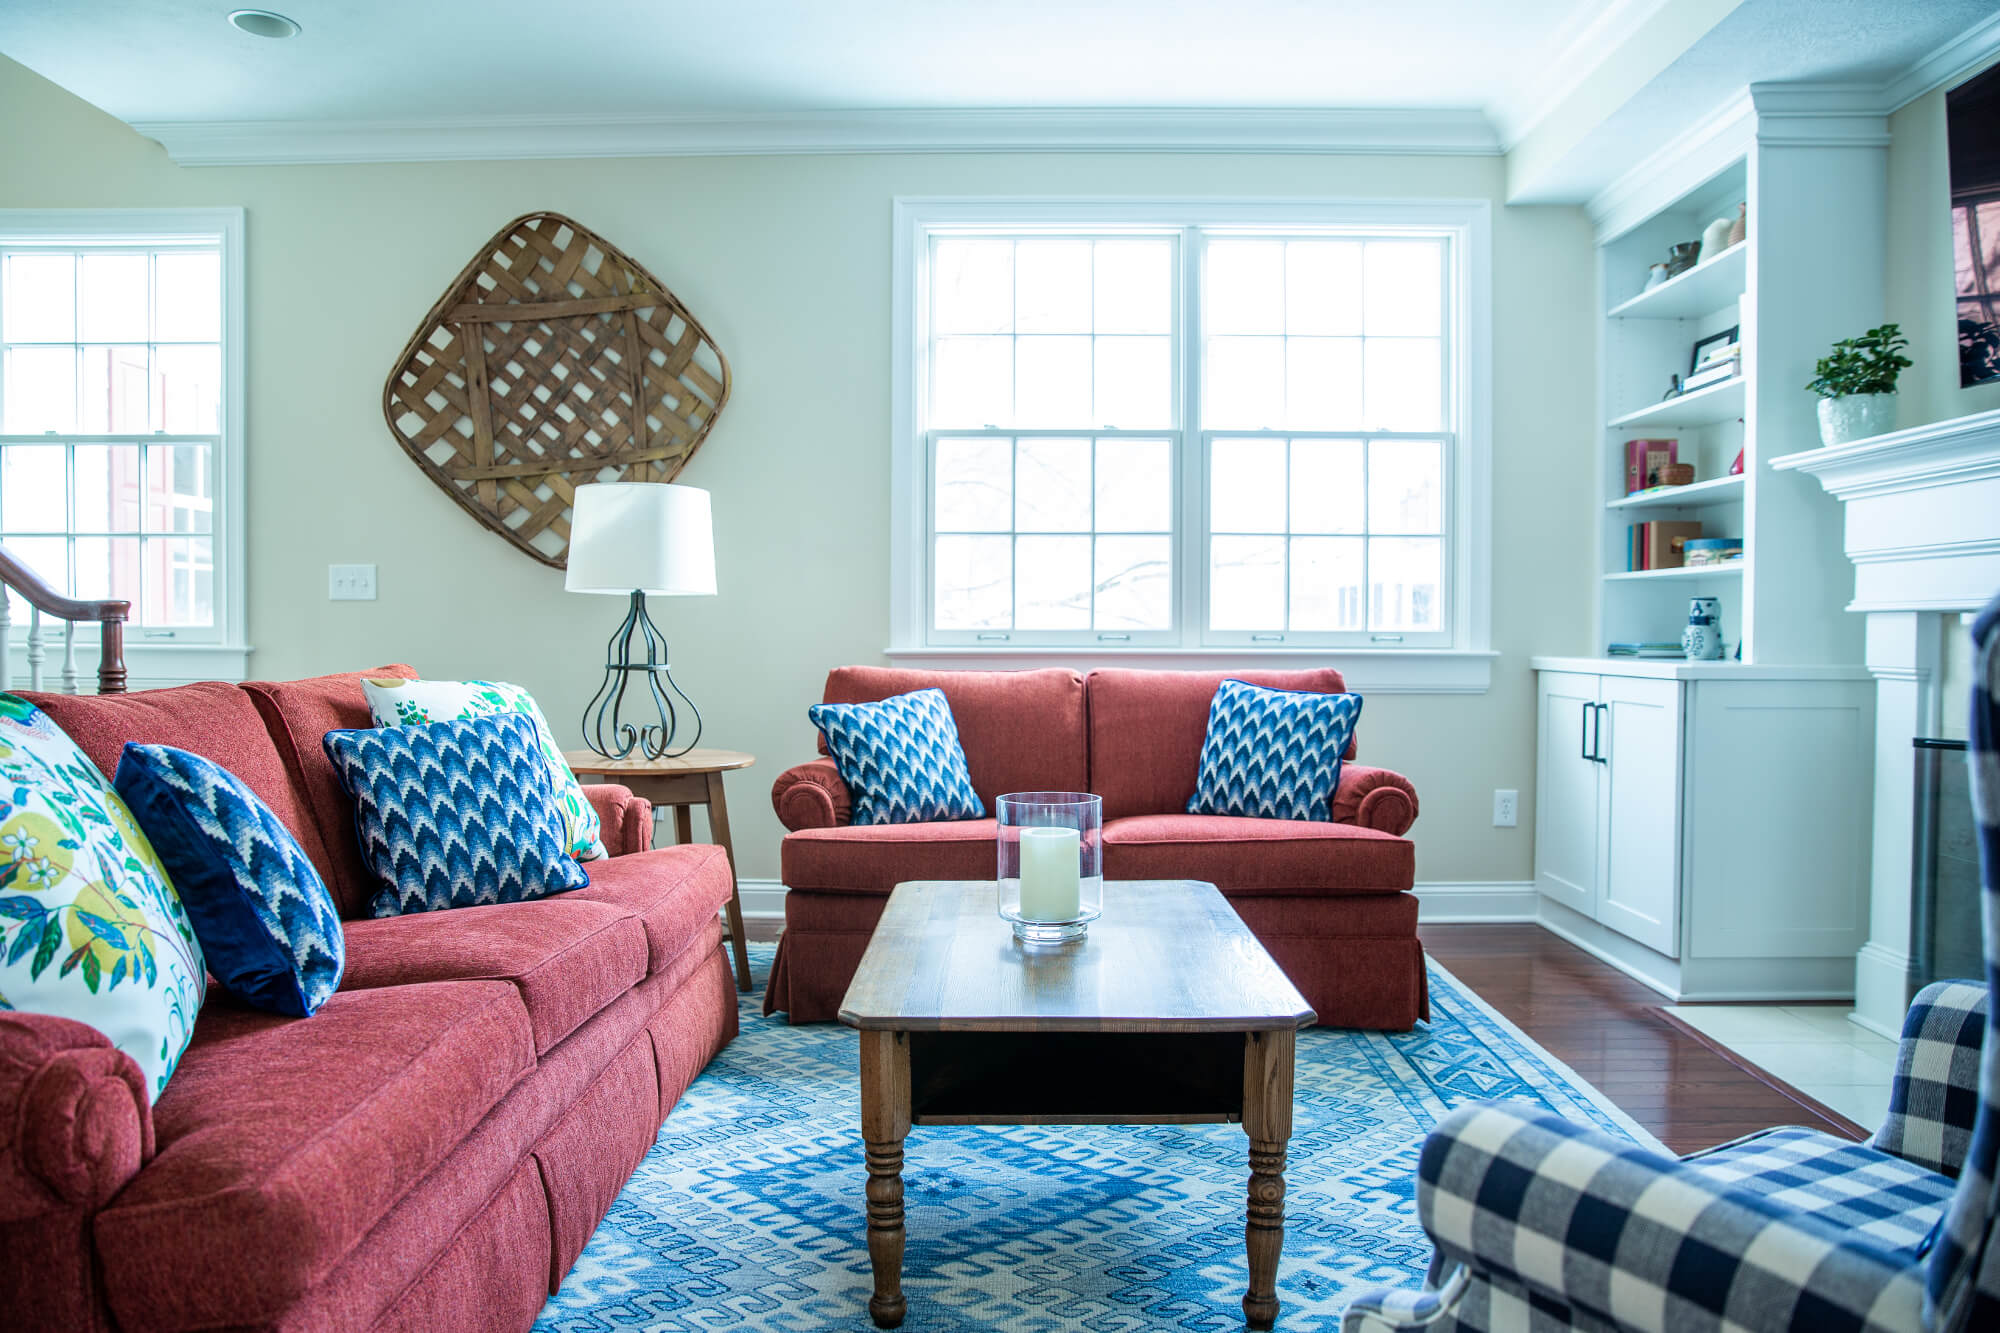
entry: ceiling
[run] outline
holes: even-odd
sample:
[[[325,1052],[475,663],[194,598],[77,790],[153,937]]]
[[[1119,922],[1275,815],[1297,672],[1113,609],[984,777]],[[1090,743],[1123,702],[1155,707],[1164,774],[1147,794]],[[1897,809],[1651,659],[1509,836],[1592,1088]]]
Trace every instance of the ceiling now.
[[[705,130],[709,150],[806,152],[816,132],[847,152],[869,143],[874,126],[836,128],[841,116],[904,116],[888,134],[908,147],[1110,147],[1153,136],[1154,145],[1312,152],[1378,135],[1375,152],[1426,134],[1425,151],[1501,151],[1546,123],[1573,138],[1514,198],[1580,199],[1759,80],[1887,80],[2000,10],[2000,0],[1015,0],[572,0],[264,0],[303,27],[292,40],[252,38],[225,22],[233,0],[0,0],[0,52],[162,140],[180,161],[388,160],[459,156],[563,156],[614,120],[735,118],[740,135]],[[629,138],[599,135],[605,152],[701,151],[628,129]],[[1151,114],[1145,129],[1105,139],[1093,127]],[[1069,115],[1060,127],[1023,130],[1020,117]],[[1301,126],[1243,117],[1316,116]]]
[[[730,0],[600,0],[568,5],[522,0],[264,0],[302,25],[300,36],[279,42],[245,35],[224,22],[229,0],[5,0],[0,5],[0,50],[122,119],[131,121],[377,119],[541,112],[576,115],[933,107],[1482,107],[1500,97],[1575,25],[1605,6],[1586,0],[1098,0]]]

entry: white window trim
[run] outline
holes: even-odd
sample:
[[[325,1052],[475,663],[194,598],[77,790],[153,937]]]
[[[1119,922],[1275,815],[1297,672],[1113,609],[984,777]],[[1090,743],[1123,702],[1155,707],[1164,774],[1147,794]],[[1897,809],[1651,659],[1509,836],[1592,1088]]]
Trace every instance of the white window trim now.
[[[1491,647],[1491,203],[1483,200],[926,197],[896,197],[892,212],[890,641],[884,655],[899,664],[948,668],[1121,665],[1227,669],[1246,663],[1336,666],[1353,687],[1381,693],[1481,693],[1491,685]],[[926,564],[928,459],[922,432],[916,338],[923,325],[920,257],[932,228],[954,226],[1065,227],[1147,225],[1424,227],[1451,230],[1461,251],[1453,311],[1454,372],[1460,412],[1452,470],[1452,647],[1433,649],[1323,647],[1043,647],[940,646],[927,643]],[[1190,439],[1200,438],[1195,423],[1183,423]],[[1198,540],[1199,531],[1190,528],[1181,540]]]
[[[205,679],[242,680],[248,675],[247,601],[245,211],[239,208],[85,209],[0,209],[0,242],[118,239],[221,237],[223,381],[219,428],[221,453],[216,472],[216,559],[220,572],[216,637],[198,642],[177,643],[149,637],[143,628],[130,627],[124,650],[131,688],[138,689]],[[86,683],[94,677],[97,653],[95,637],[78,628],[79,678]],[[12,637],[12,679],[23,686],[27,680],[25,634],[18,625]],[[56,689],[54,668],[60,652],[61,628],[50,626],[52,648],[43,688]]]

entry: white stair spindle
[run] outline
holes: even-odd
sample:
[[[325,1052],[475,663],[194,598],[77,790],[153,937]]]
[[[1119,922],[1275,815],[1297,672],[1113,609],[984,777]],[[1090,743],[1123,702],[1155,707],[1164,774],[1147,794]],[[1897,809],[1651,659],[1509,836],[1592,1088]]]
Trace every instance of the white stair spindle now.
[[[61,675],[61,689],[64,694],[75,695],[79,693],[79,684],[75,652],[75,640],[76,622],[67,620],[64,624],[64,654]]]
[[[29,677],[29,689],[40,692],[43,684],[43,666],[46,655],[42,617],[39,608],[31,607],[30,622],[27,643],[27,658]]]
[[[11,690],[11,663],[10,644],[11,622],[11,595],[6,588],[0,586],[0,691]]]

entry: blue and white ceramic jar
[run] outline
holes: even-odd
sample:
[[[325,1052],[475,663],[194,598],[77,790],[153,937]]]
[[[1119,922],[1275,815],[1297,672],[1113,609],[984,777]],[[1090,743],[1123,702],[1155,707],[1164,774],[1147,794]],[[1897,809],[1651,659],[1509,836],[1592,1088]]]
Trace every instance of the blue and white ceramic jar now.
[[[1720,603],[1717,597],[1696,597],[1691,599],[1687,625],[1683,632],[1682,645],[1686,659],[1691,661],[1718,660],[1724,656],[1720,624]]]

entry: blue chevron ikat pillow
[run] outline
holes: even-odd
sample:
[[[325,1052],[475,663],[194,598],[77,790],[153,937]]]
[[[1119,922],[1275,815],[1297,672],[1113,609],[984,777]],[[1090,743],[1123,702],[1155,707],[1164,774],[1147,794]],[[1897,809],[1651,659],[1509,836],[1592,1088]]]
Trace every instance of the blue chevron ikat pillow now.
[[[987,810],[972,785],[955,721],[942,690],[930,688],[871,703],[813,705],[808,716],[826,739],[827,748],[852,796],[851,822],[855,825],[898,824],[983,818]]]
[[[1212,701],[1195,793],[1188,803],[1188,813],[1332,822],[1331,797],[1338,782],[1341,762],[1364,703],[1360,695],[1276,690],[1229,678],[1219,685]]]
[[[311,1016],[336,990],[344,968],[344,940],[336,907],[318,872],[283,822],[238,778],[207,758],[167,746],[126,744],[113,781],[171,877],[202,948],[207,968],[231,994],[257,1009],[294,1017]]]
[[[363,856],[381,886],[371,903],[374,917],[539,898],[588,885],[588,873],[569,855],[563,819],[532,717],[509,713],[427,725],[329,731],[322,745],[356,805],[356,832]]]

